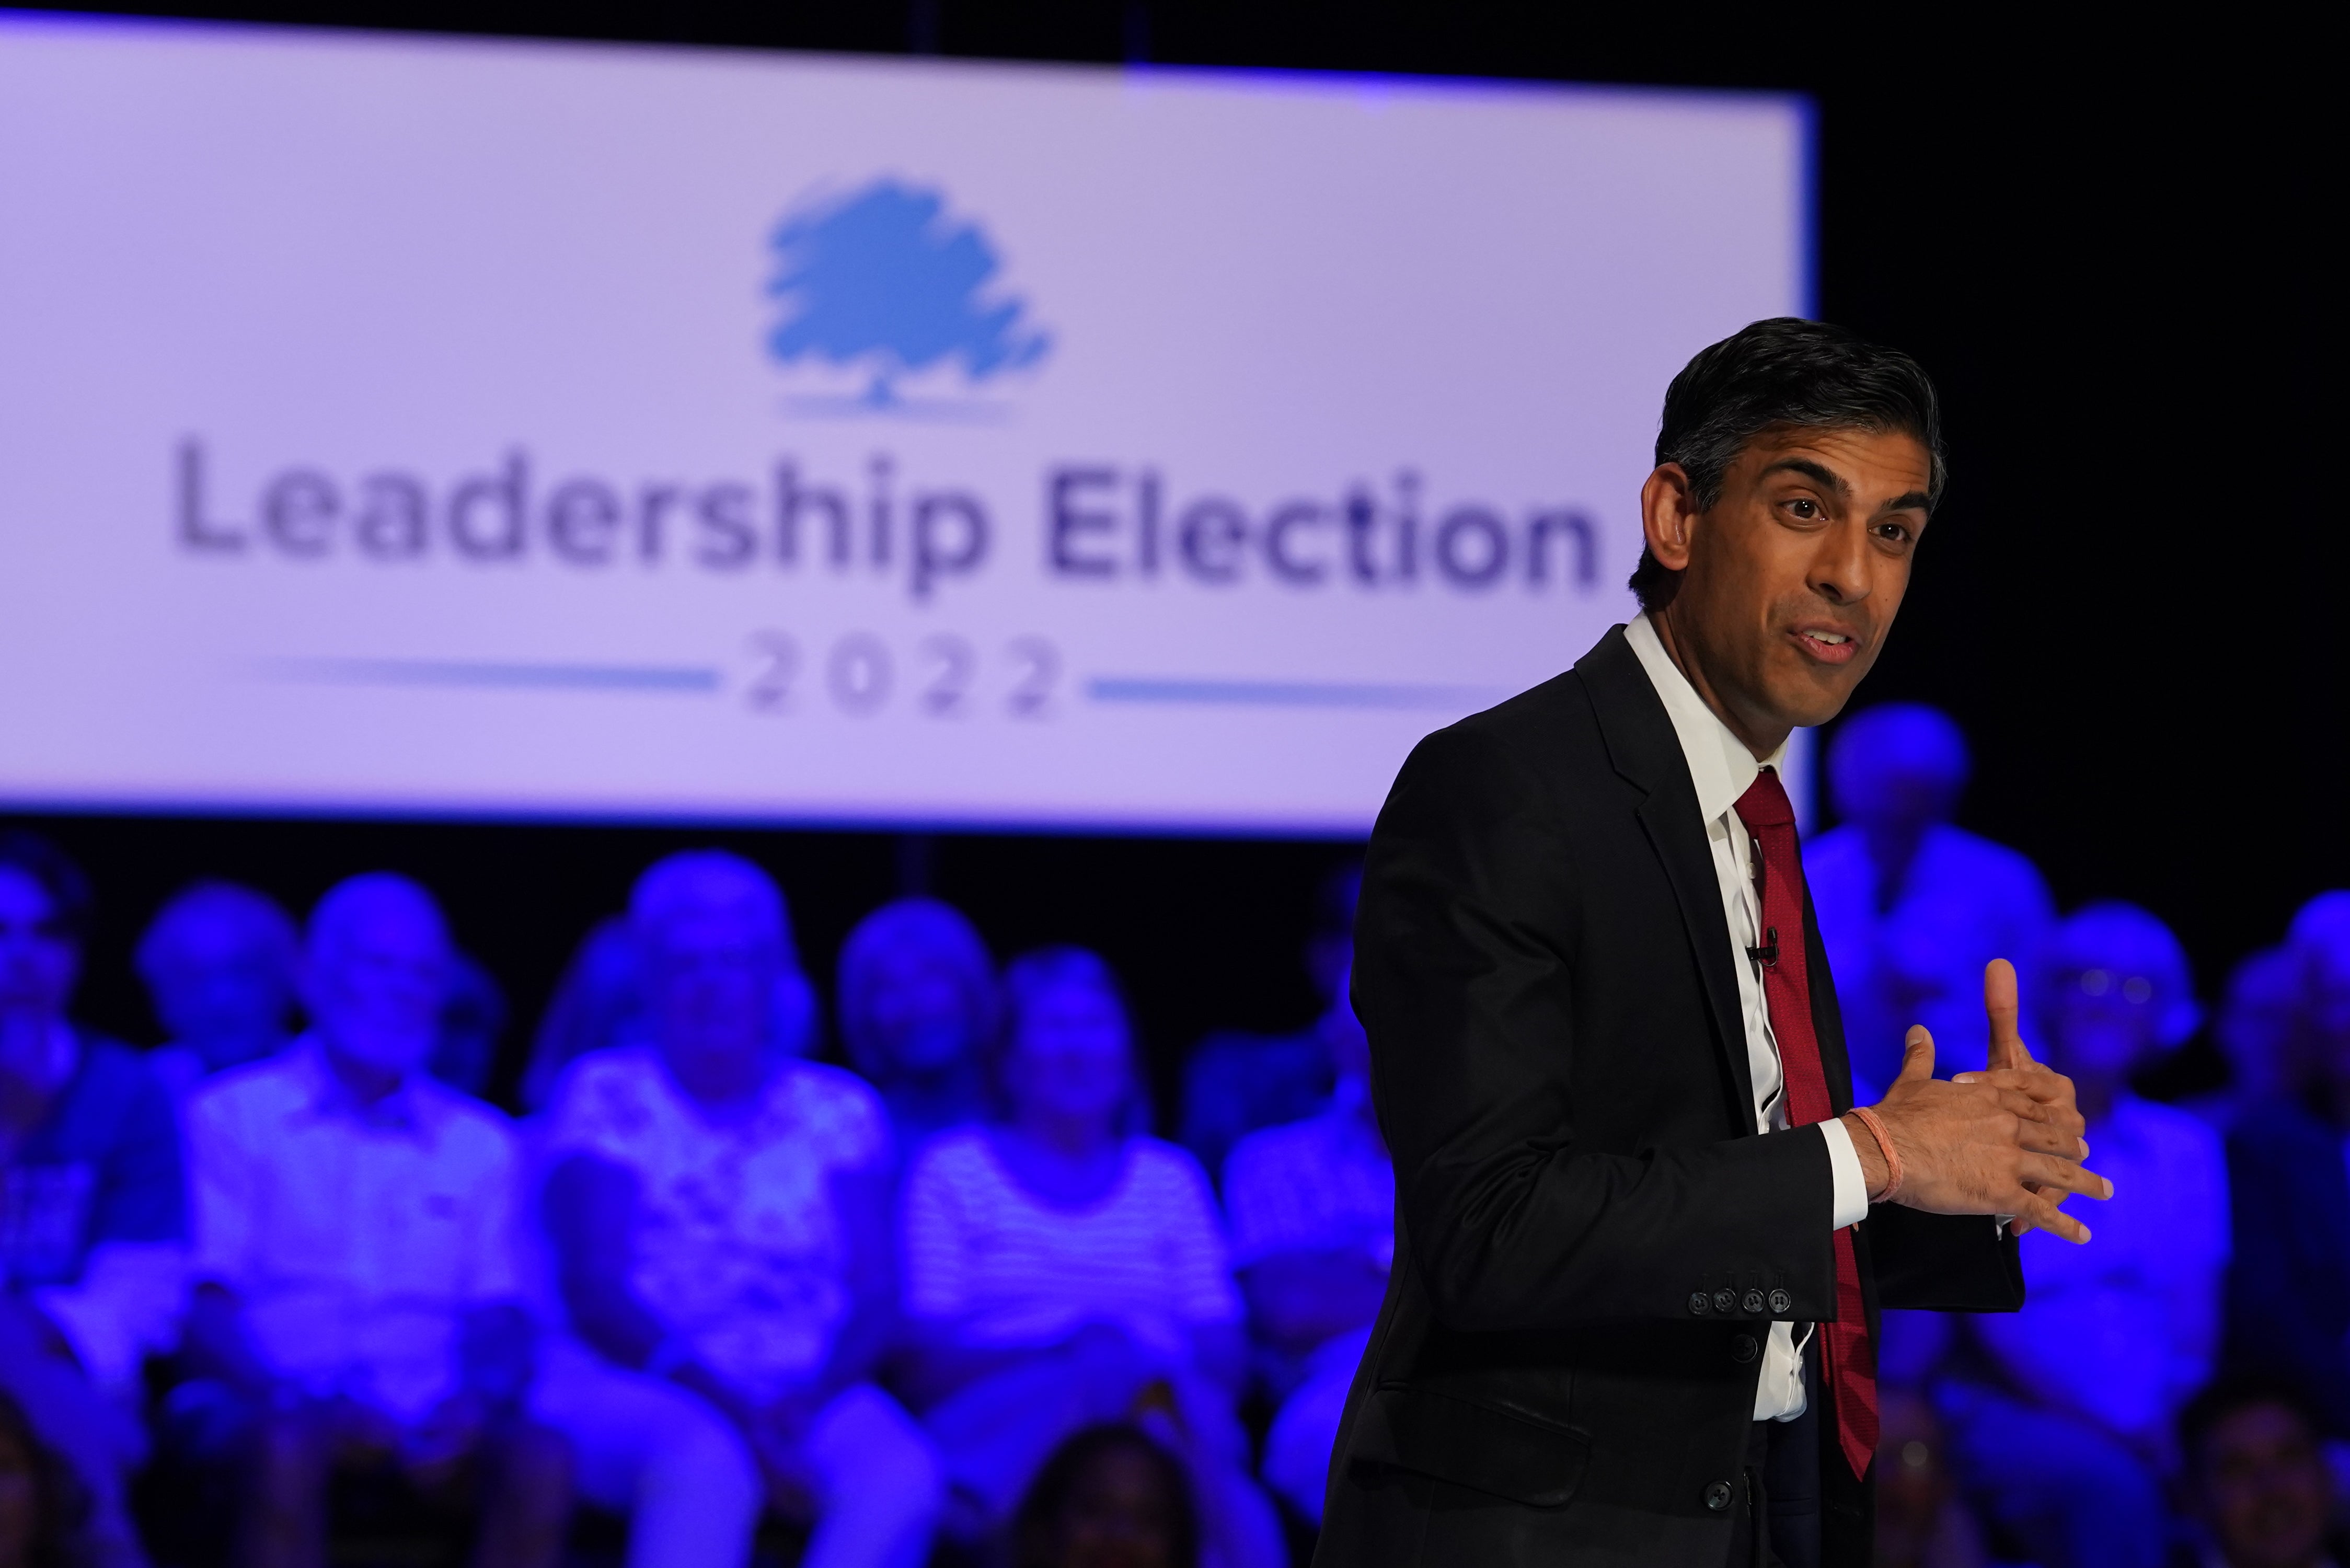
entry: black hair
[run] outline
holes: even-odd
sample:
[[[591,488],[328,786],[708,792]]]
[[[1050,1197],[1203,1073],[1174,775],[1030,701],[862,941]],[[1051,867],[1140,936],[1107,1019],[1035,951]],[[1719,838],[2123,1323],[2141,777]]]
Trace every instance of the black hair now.
[[[89,881],[79,867],[49,839],[22,829],[0,829],[0,867],[15,868],[36,883],[47,895],[53,909],[51,922],[59,933],[78,944],[88,937],[94,910],[94,898]]]
[[[1906,354],[1868,343],[1839,327],[1794,317],[1760,320],[1695,355],[1667,389],[1655,451],[1656,464],[1678,463],[1689,476],[1692,504],[1702,512],[1719,501],[1725,473],[1749,441],[1767,430],[1791,426],[1908,433],[1929,453],[1929,505],[1938,504],[1947,479],[1937,394],[1926,373]],[[1679,579],[1645,548],[1629,585],[1646,611],[1669,604]]]
[[[2295,1384],[2279,1377],[2259,1375],[2241,1375],[2225,1377],[2205,1386],[2186,1404],[2178,1419],[2179,1451],[2190,1478],[2200,1469],[2203,1447],[2220,1425],[2242,1411],[2261,1407],[2279,1407],[2294,1416],[2305,1428],[2314,1447],[2325,1435],[2325,1426],[2310,1397]]]
[[[1141,1457],[1152,1470],[1167,1509],[1170,1562],[1178,1568],[1195,1568],[1200,1560],[1200,1521],[1189,1476],[1181,1463],[1139,1428],[1124,1421],[1085,1427],[1066,1439],[1045,1461],[1020,1502],[1011,1527],[1011,1568],[1060,1568],[1065,1548],[1066,1515],[1090,1471],[1099,1460],[1118,1452]]]

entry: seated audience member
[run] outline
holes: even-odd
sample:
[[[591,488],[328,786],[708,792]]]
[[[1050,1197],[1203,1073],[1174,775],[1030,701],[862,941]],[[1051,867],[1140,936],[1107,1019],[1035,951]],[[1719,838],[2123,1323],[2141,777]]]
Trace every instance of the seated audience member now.
[[[438,1035],[427,1070],[441,1082],[475,1098],[485,1096],[508,1013],[503,988],[481,963],[463,952],[452,950],[447,993],[440,1014]]]
[[[985,1061],[993,1043],[1000,1008],[994,962],[975,928],[958,911],[935,898],[909,897],[886,905],[862,919],[845,942],[838,964],[837,1006],[842,1034],[851,1064],[881,1093],[901,1147],[910,1153],[939,1132],[984,1120],[989,1111]]]
[[[180,1408],[198,1395],[229,1409],[245,1487],[238,1562],[255,1568],[325,1562],[329,1481],[338,1474],[377,1474],[412,1485],[427,1500],[484,1499],[473,1561],[500,1568],[557,1562],[568,1517],[568,1462],[559,1440],[526,1416],[532,1358],[530,1325],[520,1303],[513,1225],[517,1170],[514,1138],[504,1117],[429,1076],[452,950],[431,895],[406,877],[378,872],[345,880],[319,900],[307,932],[301,989],[313,1030],[277,1056],[214,1076],[185,1107],[196,1214],[196,1282],[187,1313],[187,1360],[200,1379],[179,1391]]]
[[[1828,781],[1841,826],[1806,840],[1803,858],[1820,929],[1835,978],[1858,1101],[1873,1099],[1898,1074],[1908,1027],[1922,1023],[1932,1032],[1943,1071],[1984,1060],[1989,1036],[1980,1001],[1983,968],[1992,957],[2021,958],[2038,950],[2054,910],[2038,870],[2022,855],[1961,829],[1950,821],[1971,766],[1964,737],[1951,720],[1933,708],[1887,702],[1855,714],[1839,727],[1828,751]]]
[[[78,1568],[105,1560],[90,1534],[90,1500],[73,1469],[46,1444],[16,1401],[0,1392],[0,1568]]]
[[[2328,1542],[2334,1516],[2334,1477],[2322,1449],[2316,1416],[2290,1386],[2260,1381],[2224,1382],[2198,1396],[2182,1413],[2179,1434],[2190,1511],[2207,1540],[2206,1568],[2333,1568],[2341,1559],[2340,1543]]]
[[[2228,1280],[2227,1354],[2231,1368],[2288,1380],[2304,1390],[2333,1438],[2350,1437],[2350,1175],[2345,1171],[2345,1137],[2350,1131],[2350,889],[2321,893],[2296,914],[2285,943],[2300,979],[2304,1083],[2302,1094],[2283,1093],[2242,1113],[2228,1136],[2235,1255]]]
[[[705,850],[664,858],[639,880],[629,908],[653,1043],[609,1047],[578,1058],[556,1091],[545,1132],[549,1171],[543,1207],[574,1342],[552,1347],[538,1407],[572,1439],[586,1495],[633,1512],[629,1562],[638,1568],[744,1564],[766,1502],[816,1524],[804,1562],[811,1568],[914,1568],[927,1557],[941,1490],[935,1457],[912,1418],[867,1379],[895,1321],[890,1135],[875,1093],[849,1072],[800,1059],[813,1019],[812,993],[799,970],[783,898],[766,874],[734,855]],[[804,1001],[780,1010],[775,998],[789,991]]]
[[[1180,1141],[1211,1172],[1222,1172],[1232,1147],[1250,1131],[1310,1117],[1326,1102],[1336,1078],[1336,1048],[1326,1034],[1342,1001],[1345,977],[1352,960],[1355,909],[1360,893],[1361,866],[1355,861],[1327,875],[1317,892],[1315,926],[1305,950],[1305,965],[1324,1008],[1315,1025],[1295,1035],[1266,1036],[1233,1031],[1212,1033],[1199,1043],[1184,1064]],[[1353,1028],[1350,1013],[1339,1027]]]
[[[1127,1423],[1107,1423],[1084,1428],[1070,1437],[1048,1459],[1020,1504],[1011,1532],[1010,1568],[1199,1568],[1201,1525],[1188,1477],[1180,1461],[1140,1428]]]
[[[1988,1561],[1976,1524],[1958,1498],[1942,1427],[1928,1399],[1915,1389],[1880,1386],[1880,1433],[1876,1467],[1876,1568],[1988,1568]]]
[[[0,833],[0,1389],[14,1396],[50,1446],[69,1458],[93,1501],[94,1532],[106,1562],[139,1560],[121,1506],[124,1471],[140,1457],[144,1439],[121,1408],[135,1401],[141,1357],[169,1342],[184,1266],[186,1219],[177,1124],[169,1097],[139,1053],[73,1025],[68,1017],[93,903],[83,874],[48,841],[23,833]]]
[[[1261,1568],[1282,1559],[1277,1518],[1246,1476],[1246,1441],[1232,1409],[1247,1365],[1241,1312],[1206,1177],[1186,1153],[1137,1131],[1139,1085],[1130,1026],[1110,971],[1091,952],[1058,948],[1028,955],[1007,970],[1008,1026],[996,1067],[1005,1119],[942,1135],[917,1157],[907,1179],[904,1204],[911,1384],[924,1397],[963,1528],[999,1528],[1054,1448],[1082,1426],[1128,1417],[1155,1399],[1170,1403],[1194,1457],[1205,1512],[1227,1523],[1216,1557],[1224,1568]]]
[[[275,900],[255,889],[224,881],[203,881],[182,890],[162,906],[140,940],[134,961],[167,1042],[148,1054],[148,1063],[177,1103],[183,1103],[202,1081],[214,1073],[275,1054],[286,1044],[295,1002],[299,940],[293,920]]]
[[[1324,1032],[1337,1052],[1337,1087],[1329,1108],[1311,1119],[1249,1134],[1234,1147],[1223,1175],[1234,1258],[1266,1378],[1281,1404],[1267,1436],[1262,1469],[1266,1482],[1309,1521],[1320,1521],[1329,1459],[1349,1386],[1388,1285],[1393,1256],[1394,1174],[1371,1105],[1368,1043],[1354,1017],[1343,982]]]
[[[2198,1099],[2191,1107],[2224,1132],[2248,1109],[2297,1091],[2296,1081],[2307,1078],[2306,1064],[2298,1059],[2302,989],[2300,970],[2289,950],[2277,948],[2255,952],[2240,961],[2230,974],[2210,1031],[2228,1069],[2228,1081],[2219,1092]]]
[[[2035,994],[2041,1054],[2073,1080],[2101,1170],[2113,1181],[2116,1196],[2097,1210],[2095,1244],[2079,1248],[2038,1230],[2021,1238],[2030,1296],[2021,1313],[1977,1318],[1972,1330],[2002,1374],[2002,1387],[1952,1385],[1943,1398],[1961,1470],[1983,1511],[2050,1568],[2157,1567],[2167,1552],[2159,1476],[2168,1469],[2172,1424],[2181,1403],[2210,1376],[2217,1344],[2220,1293],[2229,1244],[2226,1166],[2217,1133],[2189,1112],[2138,1099],[2126,1086],[2133,1069],[2190,1034],[2199,1021],[2185,955],[2167,927],[2136,906],[2102,902],[2076,912],[2054,933]]]
[[[539,1024],[521,1085],[521,1102],[527,1112],[544,1109],[570,1063],[590,1052],[623,1045],[643,1045],[647,1038],[639,965],[626,914],[601,919],[582,940],[559,979]]]

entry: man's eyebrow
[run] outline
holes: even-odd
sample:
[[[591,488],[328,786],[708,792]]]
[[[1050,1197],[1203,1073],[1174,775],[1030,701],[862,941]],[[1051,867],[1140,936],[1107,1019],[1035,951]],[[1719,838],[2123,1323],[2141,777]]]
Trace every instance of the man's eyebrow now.
[[[1911,491],[1895,498],[1879,508],[1879,515],[1904,511],[1917,511],[1931,514],[1930,497],[1925,491]]]
[[[1772,473],[1785,471],[1803,474],[1840,497],[1849,499],[1852,493],[1850,484],[1845,479],[1825,465],[1812,460],[1799,457],[1788,457],[1767,465],[1757,477],[1765,477]]]

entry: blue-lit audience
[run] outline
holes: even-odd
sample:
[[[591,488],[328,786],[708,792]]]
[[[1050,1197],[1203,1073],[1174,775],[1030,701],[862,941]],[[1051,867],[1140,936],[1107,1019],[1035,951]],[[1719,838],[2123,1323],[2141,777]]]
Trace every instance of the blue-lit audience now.
[[[2180,1420],[2179,1445],[2185,1463],[2185,1501],[2205,1542],[2202,1563],[2209,1568],[2333,1568],[2345,1555],[2337,1527],[2334,1476],[2321,1446],[2321,1425],[2303,1396],[2288,1383],[2252,1379],[2222,1382],[2208,1389],[2188,1407]]]
[[[168,1096],[139,1053],[74,1024],[68,1014],[94,900],[80,870],[42,838],[0,834],[0,1386],[72,1469],[90,1501],[94,1551],[109,1564],[142,1562],[124,1506],[126,1475],[144,1457],[145,1442],[135,1422],[122,1418],[142,1354],[167,1332],[188,1230],[177,1124]]]
[[[637,1568],[711,1568],[746,1562],[755,1525],[769,1508],[814,1526],[805,1562],[824,1568],[916,1568],[925,1559],[939,1504],[939,1471],[928,1441],[901,1407],[869,1380],[895,1323],[889,1137],[879,1096],[851,1073],[803,1059],[815,1012],[781,893],[764,871],[728,852],[680,853],[657,864],[638,882],[629,910],[651,1041],[580,1057],[556,1092],[545,1128],[547,1226],[572,1341],[549,1366],[538,1407],[573,1442],[587,1494],[635,1515],[629,1561]]]
[[[583,939],[558,980],[540,1021],[519,1087],[519,1101],[526,1115],[545,1109],[565,1071],[579,1057],[607,1048],[648,1044],[639,961],[629,918],[624,913],[598,920]]]
[[[2297,1091],[2304,1072],[2298,1059],[2303,993],[2302,968],[2290,950],[2282,946],[2259,950],[2240,961],[2230,974],[2211,1023],[2211,1037],[2227,1072],[2223,1086],[2195,1100],[2192,1106],[2225,1133],[2245,1111]]]
[[[2273,1375],[2304,1390],[2334,1438],[2350,1438],[2350,1171],[2345,1171],[2345,1136],[2350,1129],[2350,890],[2323,893],[2299,911],[2289,930],[2286,944],[2301,989],[2301,1027],[2279,1093],[2241,1113],[2228,1137],[2233,1210],[2235,1263],[2230,1273],[2227,1309],[2228,1357],[2238,1367]]]
[[[1835,982],[1858,1101],[1877,1099],[1898,1071],[1907,1028],[1922,1023],[1934,1035],[1939,1062],[1982,1061],[1989,1039],[1981,1001],[1983,966],[1996,956],[2022,961],[2038,950],[2054,918],[2054,904],[2042,877],[2025,857],[1957,826],[1951,819],[1971,769],[1966,741],[1955,722],[1933,708],[1888,702],[1859,712],[1840,725],[1829,748],[1827,775],[1840,826],[1806,840],[1805,874]]]
[[[2041,1231],[2022,1238],[2028,1299],[2020,1314],[1982,1315],[1971,1323],[1993,1375],[1951,1382],[1942,1400],[1958,1461],[1979,1507],[2043,1563],[2065,1568],[2159,1568],[2168,1552],[2161,1494],[2174,1420],[2181,1405],[2211,1376],[2218,1345],[2220,1295],[2230,1241],[2226,1170],[2219,1134],[2191,1112],[2143,1100],[2129,1090],[2131,1075],[2184,1042],[2199,1023],[2185,953],[2159,920],[2132,905],[2089,905],[2060,925],[2040,966],[2036,1036],[2042,1058],[2073,1078],[2098,1158],[2117,1195],[2096,1212],[2094,1245],[2079,1248]]]
[[[840,954],[836,1000],[840,1034],[849,1062],[881,1095],[901,1149],[909,1154],[937,1134],[987,1120],[991,1106],[987,1064],[1000,1024],[1001,1002],[993,961],[983,940],[964,915],[935,898],[916,897],[899,899],[873,911],[850,932]]]
[[[185,1108],[197,1233],[185,1333],[192,1377],[181,1397],[212,1401],[241,1501],[237,1560],[252,1568],[314,1568],[328,1562],[330,1489],[338,1475],[380,1473],[430,1498],[482,1497],[475,1563],[521,1568],[558,1563],[569,1513],[568,1457],[559,1440],[527,1414],[535,1357],[516,1249],[517,1152],[504,1116],[430,1075],[454,956],[440,911],[421,887],[392,873],[372,873],[340,883],[320,901],[307,929],[300,985],[311,1031],[278,1054],[211,1077]]]
[[[16,1400],[0,1392],[0,1568],[77,1568],[103,1560],[91,1532],[91,1506],[88,1490],[75,1470],[36,1429]]]
[[[148,1063],[175,1100],[182,1103],[211,1075],[277,1054],[291,1038],[296,998],[299,940],[294,919],[268,895],[237,884],[215,880],[196,883],[172,897],[158,912],[139,942],[135,961],[165,1041],[148,1053]]]
[[[1236,1142],[1255,1129],[1291,1123],[1315,1114],[1326,1102],[1336,1079],[1338,1049],[1327,1036],[1331,1019],[1339,1014],[1353,953],[1353,925],[1361,886],[1361,866],[1349,862],[1326,875],[1316,892],[1314,928],[1303,952],[1305,969],[1323,1006],[1315,1024],[1296,1033],[1266,1034],[1228,1030],[1210,1034],[1192,1050],[1184,1064],[1178,1140],[1211,1172],[1220,1172]]]
[[[1929,1397],[1915,1388],[1892,1384],[1880,1388],[1880,1433],[1877,1461],[1876,1568],[1989,1568],[1989,1558],[1978,1526],[1961,1500],[1945,1429]]]
[[[497,980],[462,957],[429,890],[390,872],[338,884],[297,927],[265,893],[219,880],[185,888],[155,913],[135,951],[163,1043],[142,1054],[76,1024],[71,1007],[94,901],[82,874],[43,838],[0,832],[0,1563],[145,1563],[127,1499],[142,1464],[205,1477],[240,1564],[324,1564],[357,1497],[500,1564],[561,1563],[583,1508],[625,1530],[629,1568],[743,1568],[787,1542],[815,1568],[920,1568],[939,1547],[1018,1568],[1277,1568],[1316,1524],[1335,1430],[1393,1260],[1394,1173],[1371,1106],[1368,1047],[1346,995],[1354,868],[1323,887],[1306,961],[1325,1006],[1295,1034],[1211,1034],[1185,1064],[1180,1145],[1156,1138],[1134,1023],[1108,964],[1074,947],[996,963],[970,919],[928,897],[873,909],[839,950],[830,1043],[780,888],[737,855],[694,850],[648,867],[621,915],[593,926],[546,1007],[519,1082],[520,1124],[486,1104],[504,1010]],[[1975,977],[1992,953],[2022,958],[2033,1045],[2075,1082],[2099,1165],[2117,1185],[2087,1249],[2024,1237],[2030,1302],[2012,1316],[1887,1314],[1882,1344],[1877,1562],[1904,1568],[2329,1568],[2338,1505],[2325,1445],[2350,1443],[2350,895],[2324,893],[2230,974],[2207,1034],[2225,1086],[2176,1107],[2144,1096],[2202,1026],[2186,952],[2152,913],[2106,901],[2058,919],[2029,863],[1949,821],[1968,767],[1963,740],[1932,710],[1888,704],[1844,726],[1829,770],[1846,825],[1816,836],[1807,864],[1863,1078],[1888,1076],[1904,1022],[1924,1020],[1954,1065],[1980,1057]]]
[[[1249,1370],[1245,1324],[1211,1190],[1195,1159],[1147,1134],[1134,1037],[1115,978],[1095,954],[1062,947],[1015,961],[1004,976],[1009,1014],[995,1074],[1003,1112],[997,1121],[941,1135],[923,1149],[908,1173],[902,1207],[913,1385],[946,1468],[960,1529],[972,1534],[1000,1531],[1055,1448],[1081,1428],[1107,1421],[1158,1418],[1181,1450],[1200,1498],[1209,1560],[1222,1568],[1268,1568],[1284,1556],[1276,1516],[1248,1478],[1248,1443],[1234,1411]]]
[[[1278,1404],[1264,1440],[1262,1471],[1266,1483],[1305,1520],[1320,1522],[1327,1467],[1351,1380],[1387,1289],[1394,1251],[1395,1173],[1371,1106],[1369,1046],[1341,985],[1320,1031],[1334,1049],[1337,1085],[1327,1108],[1304,1120],[1251,1133],[1235,1147],[1225,1166],[1223,1187],[1235,1268],[1250,1311],[1260,1374]]]
[[[1025,1495],[1012,1530],[1008,1568],[1197,1568],[1201,1562],[1201,1523],[1191,1481],[1179,1460],[1159,1441],[1130,1423],[1105,1423],[1073,1433],[1048,1459]]]

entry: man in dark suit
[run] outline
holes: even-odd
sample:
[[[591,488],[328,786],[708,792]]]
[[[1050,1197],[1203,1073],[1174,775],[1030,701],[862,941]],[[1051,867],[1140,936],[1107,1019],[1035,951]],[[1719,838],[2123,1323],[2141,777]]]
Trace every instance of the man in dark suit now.
[[[1942,477],[1934,391],[1914,362],[1819,323],[1762,321],[1700,354],[1671,385],[1643,508],[1647,548],[1633,583],[1645,614],[1610,633],[1567,674],[1424,740],[1401,770],[1372,836],[1360,909],[1353,995],[1375,1054],[1375,1101],[1399,1177],[1396,1264],[1336,1447],[1318,1563],[1331,1568],[1617,1564],[1863,1568],[1871,1554],[1868,1468],[1877,1438],[1872,1339],[1878,1306],[2013,1311],[2023,1296],[2013,1232],[2035,1224],[2085,1241],[2064,1198],[2110,1189],[2088,1171],[2070,1083],[2032,1059],[2016,1034],[2013,970],[2001,961],[1985,976],[1993,1044],[1986,1068],[1938,1082],[1925,1030],[1912,1030],[1901,1075],[1882,1104],[1855,1111],[1833,986],[1804,888],[1792,811],[1777,774],[1791,729],[1832,719],[1883,646]]]

